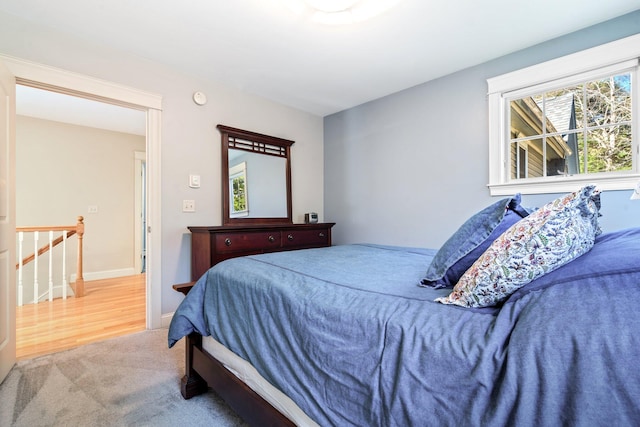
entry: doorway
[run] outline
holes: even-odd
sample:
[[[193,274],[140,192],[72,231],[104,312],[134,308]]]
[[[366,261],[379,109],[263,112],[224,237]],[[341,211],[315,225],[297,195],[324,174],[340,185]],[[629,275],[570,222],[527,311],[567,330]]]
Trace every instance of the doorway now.
[[[142,230],[144,190],[140,188],[145,182],[140,164],[145,162],[146,137],[145,112],[22,85],[16,85],[16,177],[16,213],[17,225],[50,225],[55,226],[74,223],[78,216],[83,216],[87,231],[84,240],[86,250],[84,260],[85,280],[105,279],[141,273],[140,258],[140,236],[136,230]],[[71,258],[67,266],[67,271],[75,271],[75,264]],[[130,160],[135,154],[136,162]]]
[[[0,55],[0,59],[15,77],[17,83],[117,105],[140,110],[146,112],[146,230],[145,274],[146,278],[146,329],[153,329],[162,327],[161,304],[162,278],[160,262],[161,256],[161,220],[160,175],[161,170],[160,147],[161,112],[162,98],[158,95],[125,86],[12,57]]]
[[[144,171],[146,140],[146,120],[144,111],[137,110],[18,84],[16,90],[16,225],[58,226],[73,223],[78,216],[84,216],[84,276],[87,292],[84,297],[17,307],[17,357],[22,358],[35,356],[68,346],[70,342],[89,342],[139,331],[145,326],[145,291],[140,249],[141,236],[137,232],[143,229],[145,184]],[[63,284],[59,269],[65,263],[67,272],[75,271],[76,256],[59,257],[61,251],[54,251],[55,286]],[[19,291],[26,302],[48,295],[33,295],[30,275]],[[121,315],[101,316],[112,308],[104,304],[105,299],[121,301],[116,305]],[[46,269],[41,269],[39,283],[46,279]],[[25,253],[19,254],[21,258],[38,249],[29,247]],[[75,281],[74,274],[63,283]],[[48,316],[36,316],[45,309]]]

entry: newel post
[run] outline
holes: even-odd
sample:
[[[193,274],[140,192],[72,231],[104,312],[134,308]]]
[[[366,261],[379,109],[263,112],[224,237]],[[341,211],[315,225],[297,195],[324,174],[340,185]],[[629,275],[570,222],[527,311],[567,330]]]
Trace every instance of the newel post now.
[[[84,229],[83,216],[78,216],[78,222],[76,226],[76,231],[78,243],[77,264],[77,276],[74,288],[75,297],[82,297],[84,294],[83,264],[83,239]]]

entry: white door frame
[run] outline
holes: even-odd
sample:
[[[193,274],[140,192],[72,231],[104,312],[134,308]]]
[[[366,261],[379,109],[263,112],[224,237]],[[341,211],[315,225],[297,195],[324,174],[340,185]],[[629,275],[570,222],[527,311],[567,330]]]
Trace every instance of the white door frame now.
[[[15,252],[16,245],[15,220],[15,170],[14,166],[15,160],[15,79],[9,70],[0,61],[0,240],[0,384],[14,365],[16,360],[16,291]]]
[[[145,111],[146,115],[146,130],[147,214],[146,325],[147,329],[161,328],[161,294],[162,290],[161,263],[161,185],[161,119],[162,99],[160,95],[147,92],[72,72],[0,54],[0,59],[16,78],[16,82],[36,87]]]

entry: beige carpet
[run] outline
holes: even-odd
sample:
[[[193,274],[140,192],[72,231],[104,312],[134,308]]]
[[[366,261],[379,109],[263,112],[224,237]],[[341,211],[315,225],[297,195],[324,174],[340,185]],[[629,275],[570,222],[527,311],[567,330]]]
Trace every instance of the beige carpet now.
[[[162,329],[138,333],[93,344],[66,351],[19,362],[0,385],[0,426],[222,426],[229,427],[247,425],[212,391],[185,401],[180,394],[180,379],[184,373],[184,339],[171,349],[167,349],[167,329]]]

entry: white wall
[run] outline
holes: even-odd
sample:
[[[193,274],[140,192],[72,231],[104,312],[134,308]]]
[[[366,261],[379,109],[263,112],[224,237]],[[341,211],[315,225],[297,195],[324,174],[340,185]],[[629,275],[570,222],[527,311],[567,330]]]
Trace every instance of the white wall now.
[[[640,32],[640,10],[622,17],[569,35],[415,87],[325,118],[325,217],[334,222],[334,243],[368,242],[437,248],[472,214],[493,202],[488,190],[488,116],[486,79],[498,75]],[[602,225],[605,231],[640,225],[640,203],[629,201],[631,191],[613,191],[602,194]],[[523,196],[524,206],[540,206],[558,195]]]
[[[16,222],[18,226],[65,225],[76,225],[78,215],[84,217],[85,233],[83,240],[83,264],[85,281],[95,277],[102,278],[133,274],[136,254],[134,250],[134,201],[135,197],[134,176],[135,151],[145,151],[145,138],[141,136],[86,127],[22,116],[18,116],[16,131]],[[70,282],[70,275],[76,274],[77,237],[72,237],[67,245],[66,280]],[[53,272],[56,286],[61,283],[61,245],[54,250]],[[48,255],[40,259],[39,282],[46,285],[48,278]],[[30,233],[24,243],[23,257],[35,252]],[[31,286],[25,286],[25,301],[32,299]],[[44,246],[48,241],[46,235],[41,235],[38,247]],[[33,274],[31,270],[23,276],[29,284]],[[99,210],[95,213],[88,213],[88,206],[96,206]]]
[[[145,138],[141,136],[67,124],[18,115],[16,133],[16,221],[18,226],[61,225],[75,225],[77,216],[83,216],[86,233],[83,240],[85,279],[93,273],[106,273],[117,270],[133,270],[134,264],[134,167],[136,151],[145,151]],[[98,213],[88,213],[88,206],[97,206]],[[75,259],[72,268],[69,273],[75,273]]]
[[[190,236],[186,227],[190,225],[221,225],[220,137],[215,125],[222,124],[296,141],[292,148],[292,181],[294,222],[303,222],[304,212],[315,211],[323,218],[323,125],[322,118],[265,100],[237,89],[206,82],[178,73],[167,67],[121,52],[115,52],[99,44],[73,38],[56,31],[0,13],[0,53],[99,78],[163,96],[161,157],[162,237],[162,284],[162,313],[172,313],[183,297],[171,288],[172,284],[190,281]],[[196,89],[208,95],[209,102],[201,107],[193,103],[191,96]],[[182,213],[182,199],[194,199],[196,204],[196,213]],[[188,187],[188,174],[200,174],[202,187],[194,190]]]

